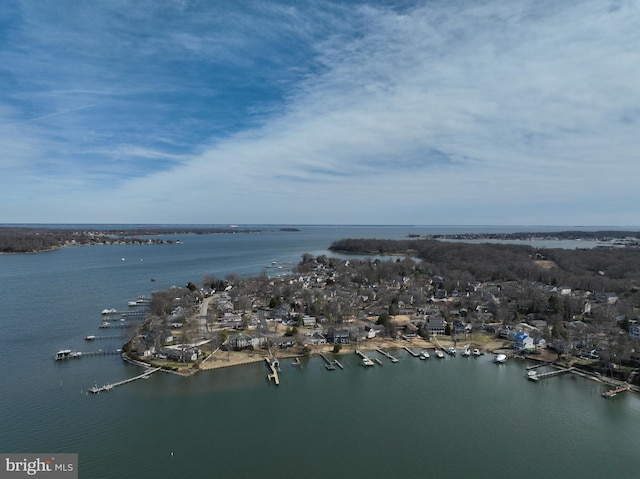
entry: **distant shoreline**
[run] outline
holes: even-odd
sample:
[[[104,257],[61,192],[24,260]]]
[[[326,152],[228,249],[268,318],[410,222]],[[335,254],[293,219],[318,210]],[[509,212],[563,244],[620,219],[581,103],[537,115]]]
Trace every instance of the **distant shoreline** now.
[[[160,244],[175,244],[180,242],[168,239],[150,238],[147,237],[154,236],[185,234],[243,234],[262,233],[269,230],[226,228],[217,228],[213,229],[201,228],[153,228],[149,227],[124,229],[73,229],[34,227],[0,227],[0,254],[12,254],[35,253],[54,251],[66,246],[107,245],[137,244],[141,245]],[[293,231],[292,228],[285,231]]]

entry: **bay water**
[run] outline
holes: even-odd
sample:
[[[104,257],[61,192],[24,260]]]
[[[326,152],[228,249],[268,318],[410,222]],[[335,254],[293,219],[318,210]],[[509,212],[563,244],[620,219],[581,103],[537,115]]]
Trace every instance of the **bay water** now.
[[[278,227],[262,227],[270,231],[255,234],[179,235],[180,245],[120,245],[65,248],[47,253],[0,256],[0,356],[3,368],[0,399],[0,452],[78,453],[80,478],[275,477],[282,478],[367,477],[548,477],[637,477],[640,472],[640,400],[630,393],[608,400],[601,399],[602,385],[567,374],[533,383],[526,380],[525,362],[492,363],[490,356],[421,361],[400,350],[393,352],[401,360],[394,364],[381,357],[383,365],[365,369],[354,354],[340,357],[344,370],[327,371],[319,358],[306,358],[300,368],[283,359],[280,387],[267,382],[264,363],[204,372],[187,379],[162,372],[98,395],[87,394],[87,389],[140,374],[141,369],[123,362],[117,355],[53,361],[54,352],[67,348],[79,351],[120,348],[122,340],[84,341],[86,334],[102,335],[100,312],[106,308],[127,309],[127,302],[158,289],[200,281],[205,273],[219,276],[286,272],[304,253],[325,254],[330,242],[346,237],[404,238],[408,234],[459,232],[509,232],[495,227],[378,227],[300,226],[298,232],[280,231]],[[273,269],[273,261],[284,269]]]

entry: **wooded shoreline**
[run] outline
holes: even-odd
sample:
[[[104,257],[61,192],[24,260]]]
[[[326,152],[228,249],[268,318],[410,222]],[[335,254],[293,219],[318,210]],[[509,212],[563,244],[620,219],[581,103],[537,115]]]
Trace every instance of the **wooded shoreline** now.
[[[23,253],[35,253],[51,251],[67,246],[129,244],[173,244],[177,241],[164,238],[155,238],[155,236],[186,234],[241,234],[256,233],[265,231],[254,229],[250,230],[230,228],[167,228],[145,227],[121,229],[76,229],[33,227],[0,227],[0,254]]]

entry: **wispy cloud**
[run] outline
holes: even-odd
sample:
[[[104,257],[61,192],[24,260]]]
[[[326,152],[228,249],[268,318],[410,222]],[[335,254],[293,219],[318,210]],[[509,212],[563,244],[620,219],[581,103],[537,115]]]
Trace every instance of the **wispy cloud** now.
[[[72,2],[35,8],[31,2],[15,2],[7,15],[0,54],[0,88],[9,93],[0,99],[0,143],[9,154],[0,169],[10,175],[3,180],[7,221],[426,223],[483,223],[636,224],[637,137],[640,120],[640,7],[632,1],[441,1],[429,2],[316,2],[300,5],[287,2],[116,2],[84,8]],[[37,178],[38,189],[25,186]]]

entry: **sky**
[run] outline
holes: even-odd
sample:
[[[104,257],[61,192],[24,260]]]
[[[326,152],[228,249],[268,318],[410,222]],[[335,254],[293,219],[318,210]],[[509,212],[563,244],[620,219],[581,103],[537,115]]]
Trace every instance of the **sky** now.
[[[108,2],[79,2],[72,0],[7,0],[0,9],[0,223],[289,224],[544,225],[640,225],[640,2],[633,0],[477,0],[286,1],[112,0]]]

